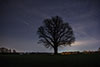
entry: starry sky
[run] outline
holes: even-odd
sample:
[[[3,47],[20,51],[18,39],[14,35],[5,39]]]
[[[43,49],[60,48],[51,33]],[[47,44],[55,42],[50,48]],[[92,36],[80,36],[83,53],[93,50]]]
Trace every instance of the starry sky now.
[[[39,26],[41,26],[44,19],[49,18],[50,18],[57,15],[63,18],[64,21],[69,23],[73,29],[76,40],[75,43],[74,42],[70,48],[70,46],[62,47],[59,48],[59,52],[68,51],[75,51],[92,50],[97,50],[100,46],[100,26],[100,1],[98,0],[0,0],[0,47],[5,47],[13,49],[16,49],[17,51],[32,52],[53,52],[53,49],[50,49],[46,48],[42,45],[37,43],[39,39],[37,34],[37,30]]]

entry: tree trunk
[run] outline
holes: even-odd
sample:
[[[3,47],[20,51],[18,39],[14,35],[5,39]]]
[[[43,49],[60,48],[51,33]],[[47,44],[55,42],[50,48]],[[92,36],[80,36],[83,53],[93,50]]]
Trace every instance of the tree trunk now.
[[[58,47],[56,47],[58,46],[54,47],[54,54],[58,54]]]

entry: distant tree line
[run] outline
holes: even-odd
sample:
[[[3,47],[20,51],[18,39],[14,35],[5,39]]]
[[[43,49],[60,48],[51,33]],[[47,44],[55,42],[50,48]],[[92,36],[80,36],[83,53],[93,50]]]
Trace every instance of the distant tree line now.
[[[16,53],[16,50],[12,49],[4,48],[6,47],[1,47],[0,49],[0,53]]]
[[[60,54],[64,55],[77,54],[100,54],[100,48],[96,51],[86,51],[86,50],[82,52],[78,51],[70,52],[63,52]]]

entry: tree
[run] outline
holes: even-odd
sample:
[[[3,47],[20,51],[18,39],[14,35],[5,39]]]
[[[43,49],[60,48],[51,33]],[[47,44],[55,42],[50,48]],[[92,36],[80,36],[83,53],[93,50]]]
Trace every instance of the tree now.
[[[64,23],[61,17],[57,16],[54,17],[45,19],[43,22],[43,25],[39,27],[37,33],[38,31],[39,39],[40,37],[39,43],[42,43],[45,47],[50,48],[50,47],[54,49],[54,54],[57,54],[58,52],[58,47],[61,46],[71,45],[75,40],[75,39],[72,28],[71,27],[68,23]]]
[[[98,49],[99,53],[100,51],[100,46]]]

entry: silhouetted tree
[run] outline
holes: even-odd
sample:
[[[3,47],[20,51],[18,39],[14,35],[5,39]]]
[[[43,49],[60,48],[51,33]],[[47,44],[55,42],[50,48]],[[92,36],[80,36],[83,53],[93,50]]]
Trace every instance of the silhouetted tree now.
[[[100,46],[98,49],[99,53],[100,51]]]
[[[16,50],[13,49],[13,53],[16,53]]]
[[[72,28],[71,27],[68,23],[64,23],[61,17],[57,16],[50,18],[44,20],[43,22],[43,26],[41,26],[39,27],[37,33],[38,31],[39,39],[40,37],[39,43],[43,43],[44,46],[48,48],[51,47],[54,49],[54,54],[57,54],[58,52],[58,47],[61,46],[71,45],[71,42],[72,44],[75,40],[75,39]]]

